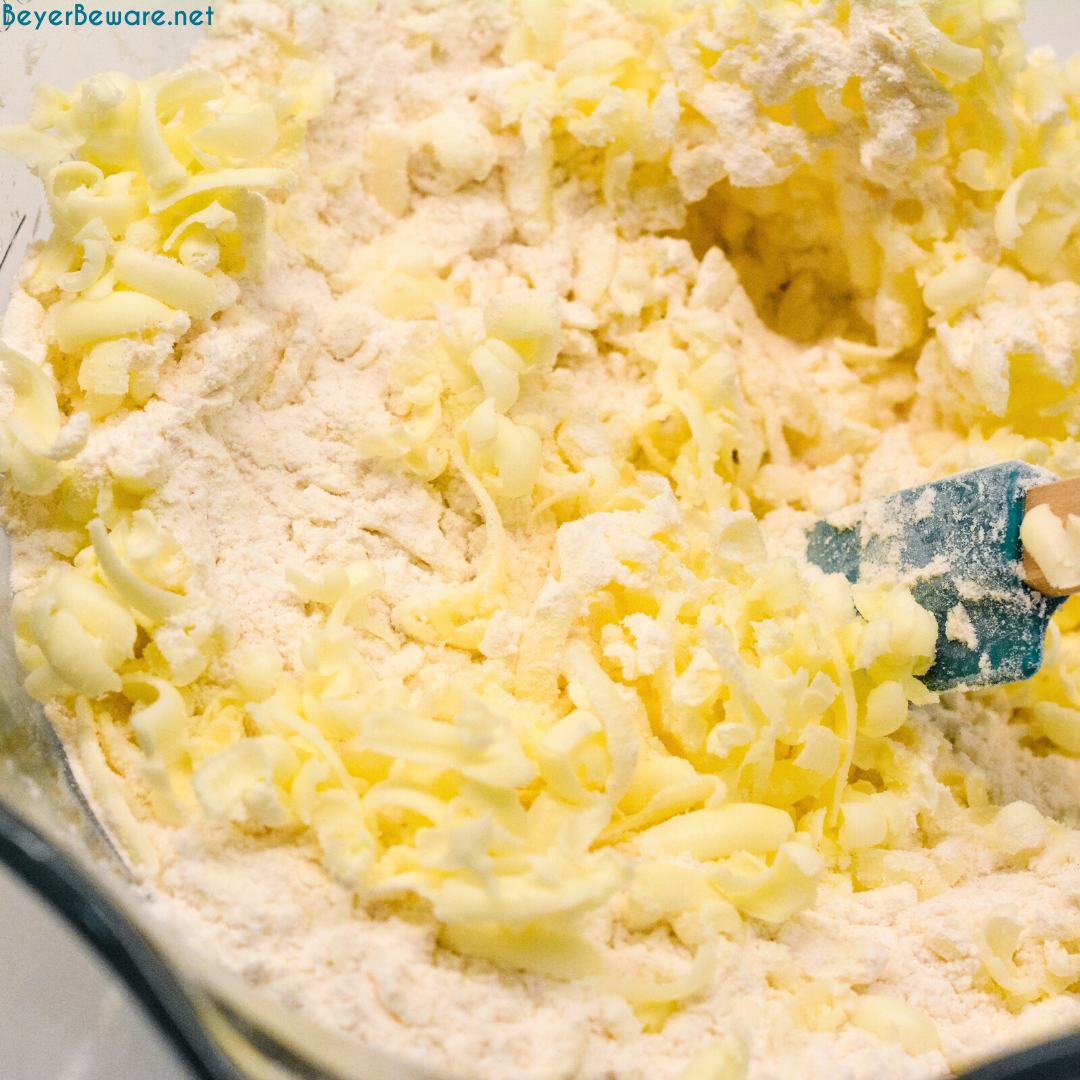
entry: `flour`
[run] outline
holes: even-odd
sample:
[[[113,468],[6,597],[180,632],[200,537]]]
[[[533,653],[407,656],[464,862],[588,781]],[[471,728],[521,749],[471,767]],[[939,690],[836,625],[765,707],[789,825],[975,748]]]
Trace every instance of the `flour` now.
[[[1060,618],[1043,672],[1026,684],[938,701],[917,679],[930,664],[914,601],[860,594],[805,562],[808,525],[964,469],[1019,458],[1064,474],[1080,472],[1072,356],[1080,342],[1070,249],[1050,251],[1019,210],[1007,149],[999,162],[964,141],[979,67],[1002,98],[1073,93],[1042,57],[1025,69],[1007,18],[947,38],[916,2],[883,8],[678,13],[588,0],[554,9],[534,4],[372,5],[360,10],[250,2],[228,8],[191,62],[222,73],[244,109],[287,85],[322,101],[303,129],[281,110],[275,163],[298,178],[250,204],[250,264],[215,273],[219,310],[123,334],[128,396],[101,393],[89,360],[57,346],[60,295],[44,252],[33,255],[3,322],[2,338],[46,373],[72,444],[93,412],[88,440],[44,496],[3,489],[15,589],[26,611],[71,571],[120,596],[86,534],[93,518],[175,612],[157,623],[143,614],[107,694],[57,684],[32,615],[17,616],[17,639],[86,792],[144,877],[147,911],[194,949],[324,1026],[451,1074],[494,1080],[676,1080],[693,1062],[719,1080],[929,1078],[1080,1022],[1080,841],[1074,748],[1051,741],[1075,712],[1076,618]],[[723,859],[694,859],[695,833],[669,851],[661,840],[738,804],[785,820],[782,843],[751,829]],[[1045,103],[1023,138],[1058,165],[1050,129],[1065,113]],[[958,603],[948,634],[970,644],[975,627]],[[1029,369],[1038,373],[1031,401],[1009,389]],[[870,693],[897,708],[868,724]],[[1071,187],[1031,211],[1052,217]],[[1056,729],[1039,720],[1038,703],[1055,705]]]
[[[918,1076],[966,1066],[1020,1039],[1034,1039],[1077,1020],[1076,1002],[1066,997],[1043,1002],[1015,1019],[981,988],[975,941],[980,920],[1005,901],[1017,902],[1033,937],[1076,936],[1077,859],[1075,840],[1061,841],[1023,871],[993,872],[991,859],[969,867],[969,879],[922,903],[909,881],[854,896],[840,879],[824,888],[816,912],[798,917],[775,937],[758,926],[722,956],[717,989],[679,1011],[661,1034],[647,1035],[622,999],[582,987],[504,974],[434,949],[433,926],[413,911],[372,919],[353,911],[345,890],[328,890],[323,874],[297,851],[237,842],[235,837],[191,837],[161,878],[165,888],[192,897],[185,902],[159,900],[181,932],[203,943],[223,964],[315,1018],[415,1059],[435,1062],[457,1075],[468,1061],[468,1075],[541,1077],[676,1076],[696,1047],[736,1026],[753,1032],[752,1076],[826,1078],[840,1060],[858,1076]],[[813,1034],[794,1028],[789,1011],[790,992],[813,980],[832,979],[870,992],[901,994],[936,1018],[945,1056],[917,1061],[850,1026],[835,1035]],[[689,962],[662,932],[620,940],[620,965],[659,964],[670,971]],[[592,933],[610,940],[611,922],[599,915]]]

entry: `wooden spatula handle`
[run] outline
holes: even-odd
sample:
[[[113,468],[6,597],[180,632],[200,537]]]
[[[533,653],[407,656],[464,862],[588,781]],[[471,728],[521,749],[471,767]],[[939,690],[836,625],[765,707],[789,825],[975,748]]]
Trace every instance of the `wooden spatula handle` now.
[[[1070,514],[1080,515],[1080,477],[1030,488],[1027,493],[1025,504],[1025,514],[1039,504],[1047,504],[1058,518],[1065,522]],[[1054,596],[1063,596],[1080,592],[1080,586],[1066,590],[1056,589],[1049,584],[1029,552],[1023,549],[1023,567],[1025,580],[1034,588],[1047,595]]]

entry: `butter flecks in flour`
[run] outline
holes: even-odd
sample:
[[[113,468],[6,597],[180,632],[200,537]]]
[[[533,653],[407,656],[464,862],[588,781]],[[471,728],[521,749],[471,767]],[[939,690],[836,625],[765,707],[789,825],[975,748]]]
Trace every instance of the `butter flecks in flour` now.
[[[1017,457],[1076,473],[1073,354],[1077,343],[1070,77],[1041,54],[1024,63],[1011,6],[633,7],[586,2],[325,9],[317,5],[235,5],[183,73],[136,84],[112,76],[41,95],[30,125],[0,137],[46,177],[58,231],[31,259],[5,322],[4,523],[13,538],[16,638],[24,664],[103,819],[150,884],[154,907],[227,965],[325,1024],[478,1077],[724,1076],[925,1076],[1076,1018],[1076,886],[1077,615],[1063,608],[1038,679],[982,698],[936,702],[918,679],[932,661],[934,636],[907,590],[814,576],[799,557],[800,519],[971,466]]]

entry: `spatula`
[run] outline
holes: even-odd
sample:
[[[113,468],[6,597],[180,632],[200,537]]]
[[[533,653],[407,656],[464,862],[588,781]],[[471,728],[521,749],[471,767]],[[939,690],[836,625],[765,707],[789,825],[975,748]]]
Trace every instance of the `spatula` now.
[[[1068,594],[1050,587],[1020,540],[1020,527],[1026,510],[1044,502],[1063,520],[1080,510],[1080,479],[1061,481],[1052,473],[1020,461],[1012,461],[964,473],[843,509],[807,529],[807,559],[827,573],[842,573],[853,583],[888,575],[908,584],[916,601],[934,615],[939,626],[935,662],[921,680],[932,690],[975,689],[1027,679],[1040,669],[1049,620]],[[946,633],[951,613],[953,633]]]

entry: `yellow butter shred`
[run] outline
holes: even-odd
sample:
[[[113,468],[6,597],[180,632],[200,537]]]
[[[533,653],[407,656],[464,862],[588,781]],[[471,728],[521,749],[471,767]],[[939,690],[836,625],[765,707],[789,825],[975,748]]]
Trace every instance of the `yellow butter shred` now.
[[[286,92],[263,89],[261,101],[232,91],[216,72],[197,70],[137,82],[119,72],[92,76],[65,93],[53,87],[38,88],[39,107],[31,123],[0,128],[0,148],[24,161],[42,178],[55,228],[31,278],[30,292],[43,298],[59,287],[63,298],[48,304],[48,334],[62,354],[83,360],[75,393],[96,420],[117,410],[128,395],[127,371],[120,377],[88,356],[106,342],[144,338],[159,330],[178,340],[195,320],[208,319],[237,298],[215,275],[257,276],[261,241],[256,227],[261,215],[250,206],[255,191],[288,189],[297,181],[290,169],[267,164],[279,142],[279,128],[296,127],[321,110],[330,91],[326,72],[295,62]],[[136,404],[144,404],[153,387],[130,390]],[[41,489],[51,478],[43,473],[31,485]]]

